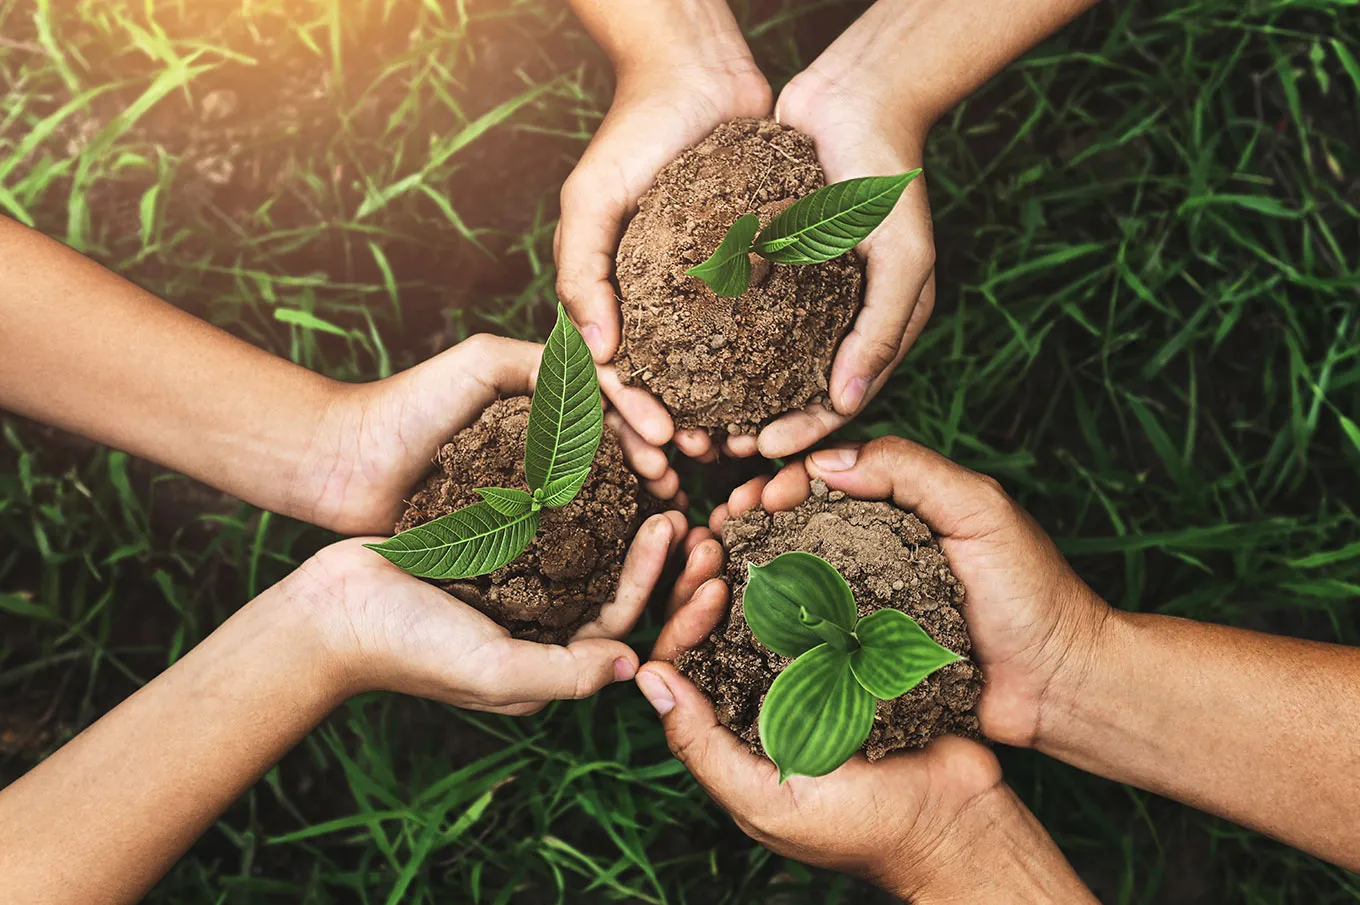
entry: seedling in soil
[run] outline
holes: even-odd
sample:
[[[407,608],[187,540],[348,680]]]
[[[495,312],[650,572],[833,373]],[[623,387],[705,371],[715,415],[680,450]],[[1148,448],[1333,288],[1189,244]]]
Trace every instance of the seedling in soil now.
[[[869,235],[890,213],[908,184],[922,172],[919,168],[900,175],[852,179],[823,187],[800,199],[776,217],[761,231],[756,214],[746,213],[732,225],[717,249],[707,260],[687,270],[685,274],[703,279],[718,296],[738,297],[748,289],[751,277],[750,253],[755,253],[774,263],[802,265],[826,262],[851,250]]]
[[[515,560],[528,546],[537,532],[541,510],[565,506],[578,495],[588,475],[604,431],[601,392],[593,359],[586,344],[559,303],[556,323],[545,347],[530,410],[525,456],[525,472],[529,489],[487,487],[476,490],[483,500],[369,546],[412,575],[436,579],[459,579],[488,574]]]
[[[822,776],[835,770],[861,748],[872,728],[877,701],[893,699],[911,690],[937,669],[959,660],[960,656],[936,643],[912,618],[899,610],[879,609],[860,619],[851,589],[838,571],[823,559],[808,553],[789,551],[763,566],[749,566],[742,611],[756,638],[773,652],[796,659],[776,677],[761,707],[758,724],[764,750],[779,769],[781,783],[791,775]]]

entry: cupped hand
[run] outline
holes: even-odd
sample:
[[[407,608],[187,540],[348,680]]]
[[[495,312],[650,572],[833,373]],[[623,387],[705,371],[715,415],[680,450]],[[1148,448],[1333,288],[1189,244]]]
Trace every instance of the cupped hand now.
[[[613,359],[621,339],[621,314],[611,279],[619,239],[641,196],[652,185],[659,171],[688,147],[708,136],[717,126],[734,118],[770,115],[771,89],[744,49],[731,58],[620,71],[614,102],[581,160],[564,185],[561,196],[561,216],[555,239],[555,256],[558,269],[557,292],[601,366]],[[673,421],[662,403],[643,388],[624,386],[611,366],[602,367],[602,387],[612,403],[641,438],[658,447],[674,438],[682,452],[700,458],[712,448],[707,433],[687,430],[676,436]]]
[[[309,521],[340,533],[353,535],[387,533],[398,520],[418,480],[428,472],[439,447],[478,418],[487,406],[498,398],[531,393],[543,349],[542,345],[479,334],[402,373],[369,384],[338,385],[294,482],[295,511]],[[627,425],[613,410],[605,418],[618,439],[629,466],[643,479],[645,487],[659,499],[677,498],[680,482],[663,452]]]
[[[760,431],[758,437],[742,436],[728,439],[726,450],[735,455],[758,453],[767,458],[781,458],[803,451],[855,417],[878,392],[927,323],[935,301],[933,234],[925,178],[920,176],[909,185],[892,213],[856,248],[868,267],[863,308],[837,351],[829,381],[830,405],[815,405],[779,417]],[[796,77],[782,92],[775,113],[780,122],[810,135],[829,184],[859,177],[902,174],[922,165],[927,125],[905,111],[889,107],[869,76],[852,69],[844,80],[833,80],[814,67]]]
[[[564,647],[514,639],[508,631],[474,608],[430,584],[406,574],[355,538],[332,545],[311,558],[280,586],[304,604],[321,629],[345,696],[369,690],[387,690],[438,700],[464,708],[516,715],[532,714],[550,700],[586,698],[610,683],[633,678],[638,666],[637,654],[621,640],[630,632],[652,594],[669,557],[680,548],[685,538],[685,518],[674,510],[646,520],[628,551],[614,599]]]

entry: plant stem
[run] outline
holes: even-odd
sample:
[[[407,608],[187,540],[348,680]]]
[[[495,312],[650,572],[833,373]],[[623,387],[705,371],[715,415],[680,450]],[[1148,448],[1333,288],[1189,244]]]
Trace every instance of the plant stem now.
[[[809,614],[805,608],[800,608],[800,621],[835,649],[847,652],[853,652],[861,646],[853,633],[834,623]]]

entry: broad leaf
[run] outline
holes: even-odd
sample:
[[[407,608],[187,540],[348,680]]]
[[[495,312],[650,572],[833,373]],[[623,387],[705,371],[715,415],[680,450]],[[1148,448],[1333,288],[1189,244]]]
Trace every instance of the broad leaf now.
[[[921,171],[917,169],[901,175],[853,179],[823,187],[797,201],[767,225],[755,241],[754,251],[773,262],[788,264],[811,264],[831,260],[852,249],[868,236],[891,212],[906,187]]]
[[[743,294],[749,286],[751,275],[751,265],[749,255],[752,249],[752,243],[759,228],[759,220],[755,214],[749,213],[741,217],[731,226],[716,250],[708,259],[686,271],[686,275],[697,277],[705,281],[717,296],[734,297]]]
[[[854,630],[857,614],[852,592],[840,574],[831,565],[815,555],[802,552],[783,553],[763,566],[748,566],[748,581],[743,596],[743,611],[747,622],[758,640],[769,649],[786,657],[795,657],[823,643],[825,638],[801,619],[804,608],[809,616],[828,621],[849,632]]]
[[[543,491],[541,497],[547,506],[560,506],[574,498],[591,466],[603,434],[603,416],[600,390],[595,364],[589,349],[559,302],[557,322],[545,346],[530,413],[525,458],[525,471],[530,488]],[[560,483],[569,476],[576,480],[568,496],[562,489],[572,485]],[[556,488],[552,503],[547,500],[549,488]]]
[[[541,498],[544,506],[553,508],[565,505],[574,499],[589,476],[590,470],[587,468],[575,473],[562,476],[544,488]]]
[[[833,771],[858,751],[872,728],[877,700],[857,682],[851,671],[848,654],[823,645],[804,653],[776,677],[763,703],[758,722],[761,744],[779,769],[781,782],[791,775],[821,776]]]
[[[381,543],[367,545],[407,572],[419,577],[439,579],[458,579],[487,574],[511,562],[522,553],[532,539],[538,527],[539,513],[531,510],[515,517],[502,515],[485,501],[469,506],[397,535]]]
[[[509,517],[515,517],[531,510],[535,501],[533,495],[521,490],[489,487],[475,490],[490,507],[500,514]]]
[[[873,612],[860,621],[856,631],[861,647],[850,656],[850,665],[857,680],[866,690],[881,699],[889,700],[906,693],[939,668],[962,659],[959,655],[939,645],[909,616],[898,610],[884,609]]]

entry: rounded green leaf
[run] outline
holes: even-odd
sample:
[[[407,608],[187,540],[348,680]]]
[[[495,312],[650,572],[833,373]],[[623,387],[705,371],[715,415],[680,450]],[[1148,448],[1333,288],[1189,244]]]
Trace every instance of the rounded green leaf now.
[[[522,490],[489,487],[475,489],[485,502],[502,515],[512,517],[520,515],[530,510],[535,502],[535,496]]]
[[[531,488],[543,491],[544,505],[560,506],[574,498],[591,466],[603,434],[603,412],[596,368],[590,350],[559,303],[557,322],[545,346],[530,412],[525,457],[526,477]],[[562,480],[569,476],[579,476],[567,497],[562,491]],[[548,502],[549,487],[558,489],[552,503]]]
[[[959,655],[938,644],[909,616],[899,610],[883,609],[874,612],[860,620],[855,633],[861,645],[850,657],[850,665],[857,680],[867,691],[884,700],[895,698],[912,689],[937,669],[961,659]]]
[[[708,259],[686,271],[686,275],[697,277],[705,281],[716,295],[724,297],[735,297],[745,292],[749,285],[751,276],[751,266],[749,256],[752,249],[752,243],[759,228],[759,220],[755,214],[749,213],[739,218],[729,229],[716,250]]]
[[[758,720],[760,738],[767,754],[780,770],[780,782],[792,775],[822,776],[836,769],[860,749],[872,728],[876,704],[876,699],[857,682],[850,669],[850,655],[823,644],[803,654],[777,676],[764,700]]]
[[[461,579],[490,573],[514,560],[528,545],[538,528],[539,512],[531,510],[514,517],[503,515],[486,502],[479,502],[402,533],[378,544],[367,545],[407,572],[420,577],[438,579]]]
[[[854,630],[857,614],[852,592],[841,575],[829,563],[814,555],[801,552],[787,552],[764,565],[748,567],[748,581],[743,594],[743,611],[747,622],[758,640],[772,651],[787,657],[795,657],[823,643],[823,636],[807,625],[800,616],[804,609],[811,616],[831,622],[849,632]]]
[[[922,170],[918,169],[899,175],[853,179],[826,186],[798,200],[768,224],[755,241],[754,251],[771,261],[788,264],[811,264],[831,260],[852,249],[864,239],[890,214],[905,188]]]

